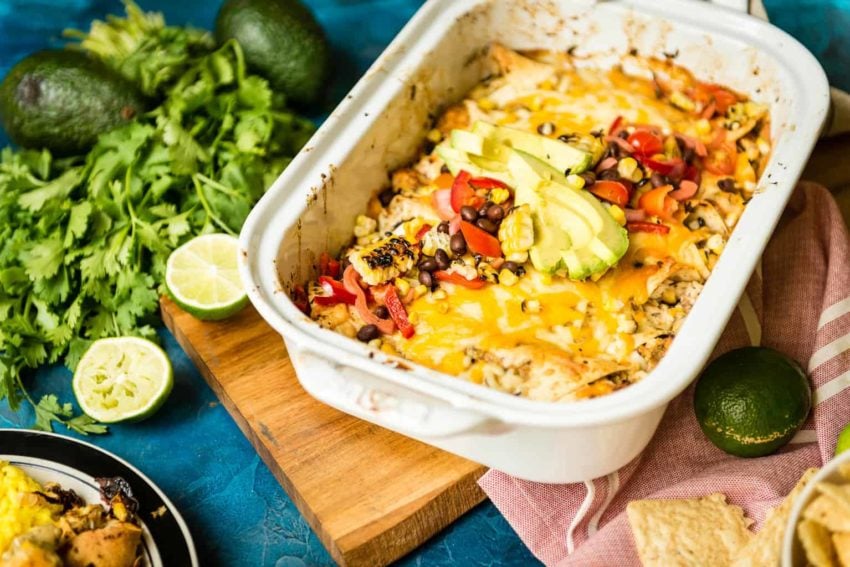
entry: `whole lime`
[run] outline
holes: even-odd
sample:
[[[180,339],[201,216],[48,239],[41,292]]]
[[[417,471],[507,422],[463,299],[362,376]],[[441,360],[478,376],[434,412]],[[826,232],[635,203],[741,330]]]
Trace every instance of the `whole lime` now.
[[[812,394],[808,379],[799,364],[784,354],[765,347],[745,347],[725,353],[707,366],[700,377],[695,390],[694,405],[696,416],[703,432],[716,446],[728,453],[742,457],[758,457],[773,453],[790,441],[806,420],[812,405]]]

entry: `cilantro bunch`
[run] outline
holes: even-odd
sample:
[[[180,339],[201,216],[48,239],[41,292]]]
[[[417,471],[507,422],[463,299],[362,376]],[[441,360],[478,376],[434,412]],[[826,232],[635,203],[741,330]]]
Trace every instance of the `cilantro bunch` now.
[[[186,28],[165,26],[160,15],[145,14],[128,3],[128,18],[95,23],[90,36],[75,32],[80,44],[161,103],[132,124],[103,134],[88,155],[57,160],[46,151],[15,151],[7,147],[0,154],[0,400],[6,399],[13,409],[26,400],[36,408],[36,427],[50,430],[54,421],[82,433],[101,433],[106,429],[85,416],[74,416],[70,404],[62,404],[51,394],[36,403],[26,392],[25,370],[62,360],[71,370],[92,341],[106,336],[133,335],[154,338],[158,303],[168,254],[194,235],[211,232],[237,233],[254,203],[312,133],[313,124],[287,110],[283,97],[273,93],[265,79],[248,73],[239,44],[231,41],[217,48],[206,34]]]

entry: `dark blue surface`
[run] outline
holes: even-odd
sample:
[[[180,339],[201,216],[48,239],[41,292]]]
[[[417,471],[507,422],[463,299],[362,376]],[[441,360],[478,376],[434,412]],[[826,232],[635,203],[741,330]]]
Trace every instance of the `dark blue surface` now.
[[[175,389],[167,404],[154,418],[139,424],[113,427],[110,435],[88,439],[137,465],[164,489],[186,517],[201,553],[202,565],[270,565],[285,567],[333,563],[303,519],[169,333],[162,331],[163,341],[175,367]],[[421,4],[418,0],[308,0],[327,32],[334,47],[337,68],[327,110],[338,101]],[[21,57],[44,47],[62,45],[61,30],[67,27],[86,29],[92,19],[123,11],[118,0],[0,0],[0,76]],[[404,565],[529,565],[535,561],[493,506],[486,502],[403,561]],[[850,59],[850,0],[765,0],[773,21],[799,37],[822,60],[834,84],[850,90],[850,74],[844,71]],[[218,1],[141,1],[142,8],[162,10],[170,23],[188,23],[208,29],[212,25]],[[26,378],[36,394],[56,391],[64,401],[73,400],[69,385],[70,375],[64,368],[53,366]],[[33,418],[27,410],[16,415],[0,404],[0,426],[28,426]],[[6,141],[0,131],[0,147]]]

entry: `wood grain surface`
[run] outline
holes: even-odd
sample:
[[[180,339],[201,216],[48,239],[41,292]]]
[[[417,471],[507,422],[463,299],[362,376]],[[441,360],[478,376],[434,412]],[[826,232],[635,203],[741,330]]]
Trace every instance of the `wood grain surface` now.
[[[226,322],[201,322],[180,309],[165,297],[161,301],[162,319],[192,360],[334,558],[341,565],[383,566],[411,551],[485,498],[476,482],[486,469],[479,465],[347,415],[315,401],[299,385],[282,340],[250,306]]]

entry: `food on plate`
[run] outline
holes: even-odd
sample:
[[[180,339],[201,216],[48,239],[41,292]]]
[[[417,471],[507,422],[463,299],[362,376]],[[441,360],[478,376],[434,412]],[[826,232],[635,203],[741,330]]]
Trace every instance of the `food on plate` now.
[[[19,468],[6,462],[0,462],[0,563],[6,567],[89,567],[133,567],[139,565],[142,531],[136,514],[138,506],[127,483],[121,478],[98,479],[106,505],[86,504],[74,491],[64,490],[57,484],[48,484],[43,487]]]
[[[31,55],[16,64],[0,84],[0,120],[9,136],[15,143],[28,148],[46,148],[58,155],[80,154],[90,149],[100,134],[128,123],[145,110],[145,101],[136,86],[111,70],[102,61],[78,51],[64,50],[46,50]]]
[[[269,80],[274,88],[296,103],[303,105],[317,102],[328,83],[330,67],[330,49],[323,30],[307,7],[298,0],[226,0],[220,8],[215,25],[215,36],[220,43],[234,39],[242,46],[249,67]]]
[[[94,341],[77,364],[72,381],[73,390],[78,403],[85,414],[101,423],[113,423],[127,421],[138,421],[151,416],[164,404],[173,387],[173,372],[171,362],[161,347],[146,339],[129,336],[105,338]]]
[[[813,468],[805,471],[798,483],[776,508],[769,510],[760,530],[754,536],[748,529],[752,521],[746,518],[741,508],[727,503],[724,495],[716,494],[694,499],[664,499],[633,501],[626,507],[629,522],[641,562],[645,567],[681,565],[690,567],[699,566],[761,567],[778,565],[781,557],[784,532],[795,501],[818,470]]]
[[[729,565],[736,551],[744,547],[754,537],[747,527],[751,524],[740,507],[728,504],[723,494],[712,494],[703,498],[674,500],[644,500],[630,502],[627,507],[627,514],[639,557],[644,567],[669,567],[675,565],[692,567]]]
[[[850,424],[847,424],[842,430],[839,434],[836,444],[834,455],[837,455],[841,453],[850,449]]]
[[[710,363],[701,374],[695,389],[694,404],[697,419],[703,432],[717,446],[728,453],[742,457],[758,457],[773,453],[788,442],[802,426],[809,414],[812,404],[812,391],[805,373],[796,361],[772,349],[764,347],[745,347],[725,353]]]
[[[838,467],[840,478],[844,481],[834,482],[821,481],[815,485],[816,492],[802,510],[801,517],[796,527],[796,536],[804,551],[808,564],[818,567],[835,566],[850,567],[850,465],[846,464]]]
[[[218,320],[230,317],[245,307],[248,300],[239,275],[237,266],[239,245],[237,238],[226,234],[206,234],[194,238],[171,253],[166,264],[165,282],[170,297],[184,310],[201,320]]]
[[[392,173],[390,187],[381,191],[355,219],[351,246],[319,255],[317,279],[291,290],[292,301],[322,326],[440,371],[514,395],[545,401],[571,401],[605,395],[644,378],[661,359],[701,290],[746,205],[756,192],[756,182],[770,154],[768,109],[723,86],[702,82],[671,61],[627,56],[629,67],[642,69],[645,75],[587,67],[567,54],[541,51],[520,54],[496,44],[489,49],[494,73],[438,118],[418,159]]]
[[[145,13],[128,1],[126,18],[113,17],[92,24],[91,31],[70,33],[80,42],[67,48],[67,54],[51,56],[51,62],[89,60],[98,70],[104,65],[151,101],[147,112],[136,112],[127,123],[100,135],[92,147],[73,156],[55,160],[49,151],[4,149],[0,155],[0,399],[7,399],[12,409],[32,397],[24,395],[26,369],[63,361],[72,371],[92,341],[106,337],[133,335],[154,339],[159,295],[165,291],[166,262],[170,252],[197,235],[215,232],[236,235],[254,204],[315,129],[310,121],[291,112],[265,78],[247,71],[241,47],[233,40],[218,47],[209,32],[166,25],[161,14]],[[49,430],[57,422],[82,433],[103,433],[107,429],[48,393],[37,405],[35,427]],[[72,108],[85,120],[90,96],[98,91],[93,83],[78,91],[87,97]],[[55,81],[76,67],[55,69]],[[64,123],[58,126],[63,135],[74,133]],[[115,100],[120,102],[123,89],[116,89]]]

